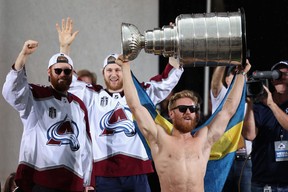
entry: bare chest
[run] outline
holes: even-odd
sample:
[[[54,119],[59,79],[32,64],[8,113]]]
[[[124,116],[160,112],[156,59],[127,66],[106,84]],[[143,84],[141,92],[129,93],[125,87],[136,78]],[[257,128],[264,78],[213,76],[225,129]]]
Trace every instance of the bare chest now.
[[[178,160],[196,160],[200,159],[202,155],[202,151],[203,147],[197,140],[192,140],[194,139],[184,141],[182,140],[174,139],[174,138],[169,141],[170,145],[167,144],[169,143],[163,143],[166,145],[161,147],[162,148],[162,152],[164,156],[167,155],[167,158]],[[168,147],[165,146],[170,146]]]

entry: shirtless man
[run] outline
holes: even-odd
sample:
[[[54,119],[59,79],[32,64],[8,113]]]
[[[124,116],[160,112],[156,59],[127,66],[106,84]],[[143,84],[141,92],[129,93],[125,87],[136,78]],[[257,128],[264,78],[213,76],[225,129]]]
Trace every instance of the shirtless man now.
[[[197,124],[199,119],[199,106],[198,99],[193,92],[186,90],[175,94],[171,98],[168,105],[169,115],[172,121],[174,128],[171,135],[167,134],[161,126],[155,123],[146,108],[141,105],[131,75],[129,62],[123,62],[121,55],[116,61],[117,64],[122,66],[123,74],[124,90],[127,103],[137,122],[142,133],[149,143],[151,149],[152,155],[158,175],[162,192],[176,191],[187,192],[204,192],[204,178],[209,157],[212,145],[222,136],[229,121],[235,113],[240,101],[245,81],[245,75],[251,67],[248,63],[245,68],[236,75],[236,80],[230,93],[222,109],[209,124],[198,131],[193,135],[190,134]]]

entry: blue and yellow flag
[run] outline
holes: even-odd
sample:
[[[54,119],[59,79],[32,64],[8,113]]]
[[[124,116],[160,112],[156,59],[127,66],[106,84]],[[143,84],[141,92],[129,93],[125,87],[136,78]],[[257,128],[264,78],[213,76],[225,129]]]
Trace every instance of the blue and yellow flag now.
[[[172,124],[158,113],[156,107],[153,103],[148,95],[134,75],[132,74],[132,78],[135,86],[138,93],[139,98],[141,103],[149,112],[156,123],[160,125],[170,134],[171,134],[173,126],[172,125]],[[152,158],[150,148],[146,140],[139,129],[137,125],[136,121],[134,121],[135,126],[138,133],[146,149],[148,155],[151,160]]]
[[[225,183],[227,177],[233,162],[238,145],[239,140],[241,136],[241,133],[243,124],[245,108],[246,92],[246,83],[244,83],[243,90],[240,102],[236,112],[229,122],[227,126],[224,134],[212,147],[204,181],[205,192],[221,192]],[[220,110],[221,111],[226,99],[232,88],[235,81],[235,78],[234,78],[224,98],[221,103],[216,110],[208,120],[201,126],[194,130],[196,131],[200,129],[210,123]]]
[[[212,147],[206,173],[204,182],[205,192],[221,192],[227,177],[230,169],[233,162],[237,147],[241,134],[244,117],[245,104],[246,94],[246,84],[244,84],[242,95],[240,103],[236,112],[229,122],[227,126],[226,130],[224,134]],[[160,115],[157,111],[155,106],[147,94],[133,74],[132,73],[133,80],[138,93],[141,104],[146,107],[157,124],[161,124],[166,130],[170,135],[173,127],[172,124]],[[202,125],[194,130],[193,130],[192,134],[210,123],[220,110],[221,111],[227,97],[230,92],[236,78],[234,78],[223,100],[216,110],[208,120]],[[148,156],[152,159],[151,152],[148,144],[139,129],[136,122],[135,123],[137,132],[138,132],[146,148]]]

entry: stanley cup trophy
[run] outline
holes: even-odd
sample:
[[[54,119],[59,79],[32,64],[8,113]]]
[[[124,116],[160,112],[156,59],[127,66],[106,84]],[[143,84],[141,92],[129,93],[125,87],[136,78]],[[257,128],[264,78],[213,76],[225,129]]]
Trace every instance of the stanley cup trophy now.
[[[143,36],[133,24],[122,23],[122,29],[121,33],[122,37],[122,48],[124,59],[128,61],[134,60],[138,55],[143,47],[146,53],[153,53],[156,55],[162,55],[165,57],[173,56],[179,59],[180,64],[184,65],[201,66],[239,65],[246,63],[246,46],[245,17],[244,12],[239,10],[238,12],[224,12],[216,13],[194,14],[182,14],[177,17],[173,26],[171,25],[163,26],[162,29],[147,30]]]

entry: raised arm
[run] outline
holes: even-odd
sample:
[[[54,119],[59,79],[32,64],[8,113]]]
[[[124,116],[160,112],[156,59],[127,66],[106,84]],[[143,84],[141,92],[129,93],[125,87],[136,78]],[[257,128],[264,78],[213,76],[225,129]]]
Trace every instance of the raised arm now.
[[[136,88],[133,82],[130,69],[130,63],[128,62],[123,62],[120,55],[120,57],[115,61],[118,65],[122,66],[123,78],[123,83],[124,91],[127,103],[132,113],[135,118],[138,125],[142,133],[146,139],[150,142],[152,142],[156,140],[157,136],[157,130],[156,125],[153,118],[151,116],[147,109],[141,105]]]
[[[14,68],[10,70],[11,71],[7,74],[6,79],[3,86],[2,93],[5,100],[18,111],[23,111],[27,109],[28,109],[28,113],[21,113],[22,116],[30,114],[31,104],[30,96],[31,92],[29,90],[29,86],[27,81],[27,77],[24,69],[22,68],[24,67],[29,56],[30,55],[36,50],[38,46],[38,42],[33,40],[27,40],[24,44],[24,45],[15,62]]]
[[[62,19],[62,24],[61,28],[57,22],[56,25],[56,29],[58,33],[59,42],[60,46],[60,52],[69,55],[70,51],[70,46],[76,37],[79,32],[80,31],[77,31],[73,32],[73,20],[68,17],[66,21],[64,20],[66,19]]]
[[[255,123],[253,107],[253,103],[252,99],[248,98],[247,99],[247,104],[244,121],[242,129],[242,136],[246,139],[252,141],[254,140],[257,134],[258,130]]]
[[[225,72],[226,67],[224,66],[218,66],[214,69],[213,74],[211,80],[211,90],[213,97],[217,97],[219,94],[221,90],[224,85],[223,84],[223,80]]]
[[[30,54],[31,54],[36,50],[38,46],[38,42],[33,40],[27,40],[24,44],[24,45],[15,62],[14,69],[17,71],[21,70],[24,66],[26,62],[26,61]]]
[[[249,62],[247,61],[245,68],[238,73],[235,78],[236,78],[234,83],[228,96],[223,106],[221,111],[217,114],[213,120],[208,126],[208,140],[211,145],[215,143],[223,134],[225,130],[228,123],[235,113],[239,105],[241,98],[245,81],[246,75],[249,70],[250,70],[251,66]]]

